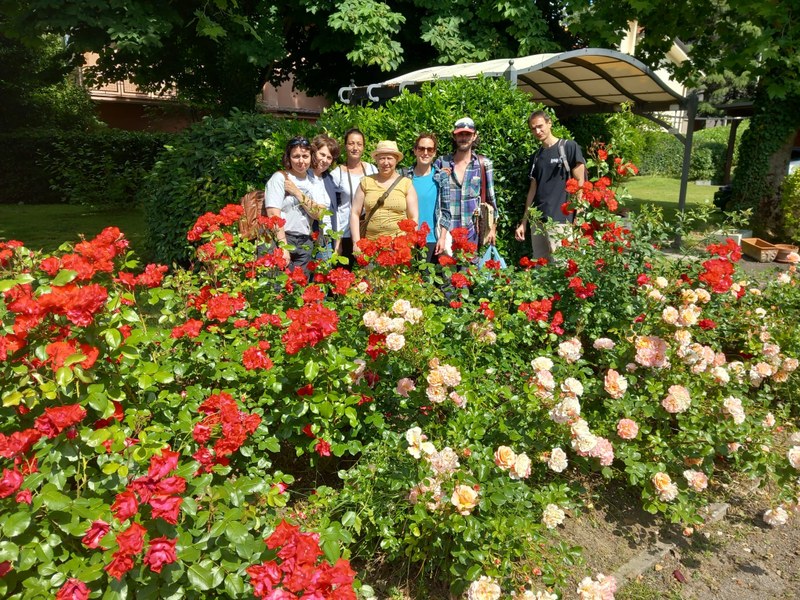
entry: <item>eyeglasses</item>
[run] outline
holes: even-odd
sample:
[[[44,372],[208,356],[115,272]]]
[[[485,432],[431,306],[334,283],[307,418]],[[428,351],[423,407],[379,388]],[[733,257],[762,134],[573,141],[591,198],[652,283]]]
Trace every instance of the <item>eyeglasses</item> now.
[[[301,136],[297,136],[289,140],[288,145],[289,148],[298,147],[305,147],[303,148],[309,147],[310,149],[311,144],[307,138]]]
[[[435,147],[427,147],[417,146],[415,149],[421,153],[435,153],[436,150]]]

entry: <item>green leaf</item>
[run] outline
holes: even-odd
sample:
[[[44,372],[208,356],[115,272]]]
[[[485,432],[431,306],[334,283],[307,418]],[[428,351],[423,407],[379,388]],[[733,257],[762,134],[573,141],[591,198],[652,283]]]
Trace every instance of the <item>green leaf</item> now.
[[[67,284],[74,280],[78,272],[70,270],[64,269],[59,271],[51,283],[54,286],[62,286]]]
[[[313,381],[319,373],[319,366],[314,360],[310,360],[305,364],[304,371],[304,375],[309,381]]]
[[[71,503],[71,499],[56,489],[53,484],[48,484],[43,487],[40,495],[45,505],[48,509],[56,511],[66,509]]]
[[[223,571],[210,560],[204,560],[199,563],[195,563],[188,568],[187,573],[189,579],[192,585],[198,590],[205,591],[212,589],[223,582],[224,575]]]
[[[239,522],[232,522],[227,525],[225,532],[226,537],[233,543],[238,544],[244,542],[248,536],[248,528]]]
[[[225,579],[225,589],[228,595],[232,597],[238,597],[244,594],[245,588],[244,580],[237,573],[229,573]]]
[[[60,387],[66,387],[74,379],[74,375],[72,371],[69,367],[60,367],[56,373],[56,381]]]
[[[3,524],[3,533],[8,537],[12,538],[17,536],[24,532],[30,524],[31,518],[30,512],[26,509],[7,515]]]

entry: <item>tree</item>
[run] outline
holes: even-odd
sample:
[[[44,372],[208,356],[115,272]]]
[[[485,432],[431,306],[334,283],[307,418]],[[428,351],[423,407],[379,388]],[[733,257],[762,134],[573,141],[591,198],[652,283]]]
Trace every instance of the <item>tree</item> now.
[[[786,171],[793,138],[800,124],[800,54],[796,51],[800,40],[800,10],[795,4],[758,0],[680,0],[668,3],[653,3],[634,0],[566,0],[567,8],[574,16],[570,27],[595,45],[616,44],[630,20],[638,20],[646,31],[637,48],[637,57],[652,66],[668,66],[677,78],[690,86],[697,86],[704,76],[725,77],[727,72],[745,75],[755,84],[754,113],[750,128],[743,136],[740,151],[745,159],[739,161],[734,177],[734,198],[739,206],[759,206],[759,217],[766,233],[776,235],[781,224],[777,209],[780,183]],[[676,37],[688,44],[689,60],[680,65],[664,65],[664,56]]]
[[[214,2],[134,0],[87,4],[79,0],[0,0],[0,11],[7,17],[0,30],[27,41],[47,32],[68,36],[70,50],[76,58],[87,52],[99,53],[99,63],[87,72],[96,83],[128,79],[150,92],[176,88],[183,97],[226,112],[232,107],[252,110],[255,96],[264,82],[279,83],[292,77],[300,90],[331,95],[352,79],[375,82],[398,73],[440,63],[475,61],[571,48],[577,40],[561,26],[562,12],[553,0],[455,0],[445,3],[432,0],[297,0],[273,2],[262,0],[218,0]]]
[[[41,127],[52,126],[60,128],[77,129],[87,128],[96,123],[93,114],[93,107],[87,93],[74,80],[74,70],[64,51],[64,41],[53,35],[40,38],[35,46],[25,46],[0,34],[0,131],[10,131],[25,127]]]

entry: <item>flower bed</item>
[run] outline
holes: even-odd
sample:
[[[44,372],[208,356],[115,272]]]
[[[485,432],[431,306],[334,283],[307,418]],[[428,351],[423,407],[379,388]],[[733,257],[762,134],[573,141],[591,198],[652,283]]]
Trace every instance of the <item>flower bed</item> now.
[[[639,488],[645,509],[691,525],[727,471],[749,474],[781,489],[765,518],[776,525],[796,507],[800,443],[785,434],[794,429],[800,288],[795,268],[763,282],[746,281],[738,270],[735,244],[711,245],[705,261],[668,262],[621,223],[612,178],[629,174],[633,166],[597,159],[598,178],[577,197],[579,235],[557,251],[554,265],[524,259],[518,270],[470,263],[476,249],[455,231],[453,259],[439,269],[421,263],[425,236],[407,222],[404,237],[362,244],[364,268],[352,273],[335,264],[317,264],[310,275],[285,271],[282,252],[257,253],[254,243],[237,237],[238,205],[202,216],[188,235],[199,243],[196,269],[170,273],[153,264],[141,270],[114,227],[61,253],[43,257],[13,242],[0,244],[0,429],[2,537],[0,544],[0,592],[6,597],[122,597],[213,596],[281,598],[368,598],[369,586],[357,580],[351,566],[379,552],[391,561],[414,563],[470,598],[548,598],[559,589],[558,564],[571,553],[550,543],[549,532],[581,505],[579,477],[586,473]],[[614,597],[614,579],[596,574],[581,582],[580,598]]]

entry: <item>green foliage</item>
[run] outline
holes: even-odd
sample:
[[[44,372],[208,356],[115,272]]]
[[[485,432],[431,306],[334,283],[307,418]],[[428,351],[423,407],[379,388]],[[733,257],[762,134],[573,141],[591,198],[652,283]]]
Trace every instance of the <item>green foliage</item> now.
[[[65,130],[40,130],[13,131],[0,137],[0,170],[4,183],[0,196],[4,203],[22,202],[27,204],[63,202],[98,206],[129,205],[133,203],[135,193],[143,183],[143,178],[152,166],[159,151],[170,138],[170,134],[101,129],[86,132]]]
[[[144,90],[158,92],[165,88],[177,90],[181,96],[225,116],[232,107],[252,111],[255,98],[265,81],[275,84],[292,79],[300,89],[330,96],[352,79],[372,81],[434,64],[503,58],[576,47],[576,38],[562,24],[563,14],[553,3],[518,0],[455,0],[449,3],[415,0],[383,2],[377,0],[332,2],[325,0],[270,2],[259,0],[243,3],[226,0],[199,5],[192,0],[179,0],[155,6],[146,0],[129,1],[123,5],[101,5],[90,11],[74,0],[1,0],[0,9],[4,17],[0,30],[30,42],[45,32],[69,37],[69,47],[76,57],[88,50],[99,54],[99,62],[87,72],[98,81],[131,80]]]
[[[730,126],[720,126],[694,132],[689,176],[689,180],[710,180],[714,182],[721,182],[724,172]],[[640,165],[640,172],[644,175],[656,175],[680,178],[683,164],[683,146],[679,140],[672,135],[662,131],[645,131],[644,136],[644,144]],[[746,123],[738,127],[734,149],[734,167],[737,163],[740,139],[747,128]]]
[[[58,36],[48,35],[34,40],[35,45],[28,47],[17,41],[0,34],[0,97],[4,98],[0,105],[0,131],[8,132],[24,128],[53,128],[73,130],[85,130],[98,126],[93,106],[85,89],[74,80],[74,69],[65,50],[63,41]]]
[[[800,169],[795,169],[791,174],[786,176],[781,187],[781,208],[784,220],[784,229],[791,240],[796,242],[800,242]]]
[[[315,128],[306,121],[283,120],[259,114],[234,112],[227,118],[207,118],[178,134],[161,155],[136,196],[144,208],[148,230],[149,248],[158,261],[166,263],[185,263],[191,256],[186,233],[199,215],[238,200],[247,191],[263,187],[271,174],[282,167],[280,161],[286,141],[296,135],[311,135]]]
[[[741,146],[741,154],[747,158],[738,162],[732,184],[732,199],[730,204],[735,208],[754,208],[759,216],[757,223],[759,234],[766,236],[780,236],[780,216],[777,209],[780,199],[780,185],[785,174],[786,162],[778,152],[783,151],[787,160],[792,141],[800,124],[800,95],[790,98],[767,101],[765,92],[761,91],[756,100],[756,108],[749,127],[743,136]]]
[[[480,78],[474,80],[458,78],[424,85],[418,95],[406,91],[377,109],[346,105],[336,105],[325,111],[318,123],[324,129],[339,137],[350,127],[357,125],[365,134],[367,142],[367,154],[380,139],[394,139],[405,154],[404,165],[413,163],[412,147],[417,134],[423,131],[435,132],[439,140],[440,155],[451,151],[451,133],[454,121],[462,116],[471,116],[475,121],[479,137],[478,152],[489,157],[494,163],[495,190],[501,214],[498,232],[500,250],[513,258],[520,252],[520,246],[513,242],[513,226],[520,218],[529,181],[528,176],[531,155],[539,145],[527,129],[527,119],[532,111],[544,107],[532,103],[527,95],[512,87],[503,79]],[[557,137],[572,138],[570,132],[554,118],[553,132]]]

